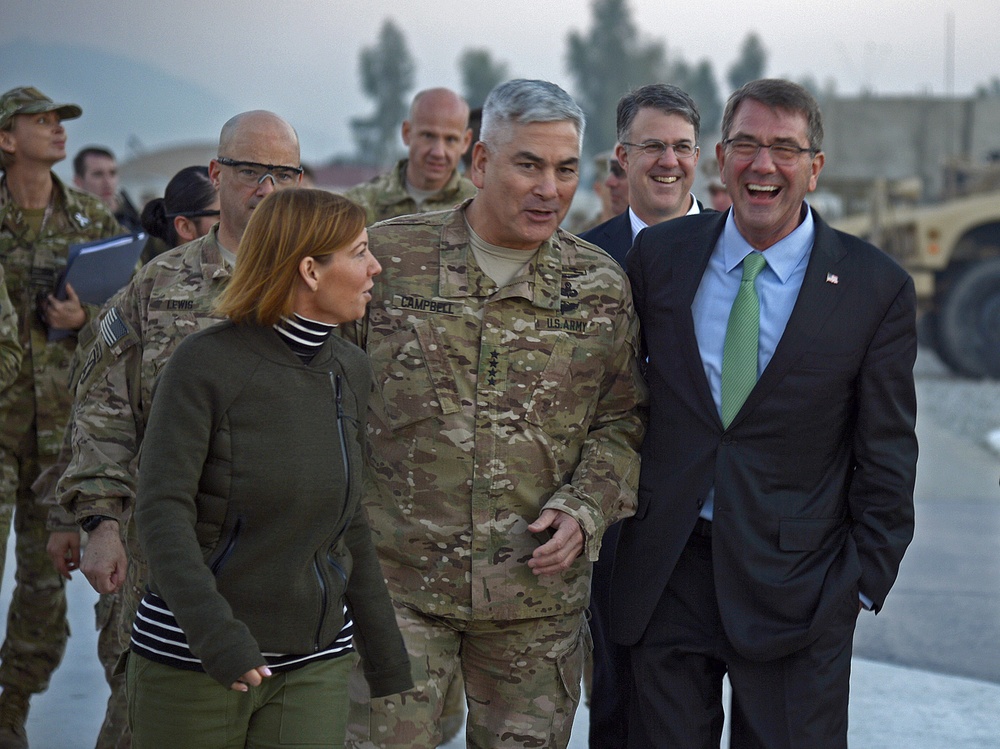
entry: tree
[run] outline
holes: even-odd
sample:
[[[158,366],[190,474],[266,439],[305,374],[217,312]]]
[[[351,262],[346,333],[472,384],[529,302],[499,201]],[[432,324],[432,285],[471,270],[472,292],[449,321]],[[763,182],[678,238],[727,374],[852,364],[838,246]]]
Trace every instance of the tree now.
[[[976,89],[976,94],[977,98],[994,97],[1000,96],[1000,77],[994,76],[987,83],[978,85]]]
[[[741,48],[740,56],[729,68],[727,78],[732,90],[736,90],[746,83],[763,77],[765,73],[767,53],[759,36],[752,32],[747,35]]]
[[[459,65],[463,86],[463,94],[470,107],[474,109],[481,107],[490,91],[497,85],[509,79],[508,67],[505,63],[494,61],[489,51],[485,49],[470,49],[465,50],[459,58]]]
[[[710,143],[713,147],[719,132],[719,128],[723,109],[714,72],[710,61],[706,59],[687,72],[686,82],[676,82],[689,93],[698,106],[701,119],[701,140],[705,143]]]
[[[595,0],[592,4],[592,29],[585,35],[572,31],[568,38],[567,67],[576,84],[578,102],[587,116],[587,135],[585,147],[589,154],[611,148],[617,140],[615,122],[617,103],[621,96],[635,87],[664,79],[666,70],[666,50],[661,42],[641,42],[626,0]]]
[[[414,84],[415,64],[406,44],[404,36],[391,19],[387,19],[381,29],[378,40],[374,46],[362,49],[359,58],[360,75],[363,90],[375,103],[375,113],[368,118],[353,118],[351,123],[360,161],[380,166],[387,166],[397,157],[399,128],[407,113],[408,95]]]

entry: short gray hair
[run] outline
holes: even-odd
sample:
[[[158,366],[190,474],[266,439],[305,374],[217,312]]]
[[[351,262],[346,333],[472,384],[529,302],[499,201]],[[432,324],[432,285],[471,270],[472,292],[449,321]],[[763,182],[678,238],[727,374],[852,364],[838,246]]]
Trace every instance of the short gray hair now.
[[[663,83],[654,83],[632,90],[621,98],[617,107],[617,138],[620,144],[631,140],[630,130],[636,116],[641,109],[649,108],[657,110],[665,114],[678,114],[693,126],[696,143],[700,133],[700,115],[694,100],[684,91],[675,85]]]
[[[572,123],[578,135],[581,148],[585,129],[585,115],[570,95],[557,85],[546,81],[522,79],[514,79],[496,86],[489,94],[483,106],[480,140],[488,144],[497,139],[503,129],[513,124],[522,124],[568,121]]]

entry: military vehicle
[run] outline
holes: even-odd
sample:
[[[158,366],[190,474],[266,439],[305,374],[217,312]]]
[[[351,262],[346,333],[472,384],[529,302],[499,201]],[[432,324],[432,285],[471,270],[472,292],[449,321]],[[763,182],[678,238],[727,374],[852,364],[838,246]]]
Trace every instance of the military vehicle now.
[[[833,221],[835,227],[865,238],[897,259],[910,272],[914,280],[921,313],[921,340],[935,349],[942,361],[957,373],[973,378],[1000,378],[1000,163],[981,166],[955,163],[946,167],[945,198],[937,204],[921,205],[914,202],[920,187],[915,181],[875,182],[870,212]]]

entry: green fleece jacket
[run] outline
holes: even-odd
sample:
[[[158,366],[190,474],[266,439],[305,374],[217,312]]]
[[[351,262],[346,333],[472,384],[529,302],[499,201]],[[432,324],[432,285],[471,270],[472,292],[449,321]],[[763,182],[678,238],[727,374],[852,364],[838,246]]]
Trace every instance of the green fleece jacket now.
[[[141,453],[135,519],[141,545],[149,564],[151,589],[166,601],[208,674],[225,686],[264,662],[261,651],[307,655],[332,643],[344,624],[343,608],[345,601],[355,622],[355,640],[373,696],[402,692],[411,686],[409,663],[360,502],[364,483],[365,420],[372,373],[363,351],[333,335],[309,365],[303,365],[273,329],[225,322],[184,339],[170,359],[156,387]]]

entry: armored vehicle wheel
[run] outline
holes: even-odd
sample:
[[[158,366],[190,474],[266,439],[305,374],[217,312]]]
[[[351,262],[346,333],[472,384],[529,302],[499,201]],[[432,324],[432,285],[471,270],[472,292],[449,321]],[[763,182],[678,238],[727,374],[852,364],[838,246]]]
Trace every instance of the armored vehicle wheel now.
[[[942,360],[960,374],[978,378],[987,377],[1000,378],[1000,256],[969,265],[953,283],[940,303],[937,324],[937,349]]]

